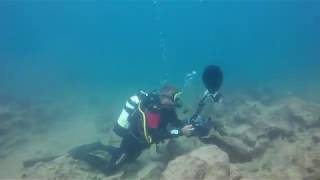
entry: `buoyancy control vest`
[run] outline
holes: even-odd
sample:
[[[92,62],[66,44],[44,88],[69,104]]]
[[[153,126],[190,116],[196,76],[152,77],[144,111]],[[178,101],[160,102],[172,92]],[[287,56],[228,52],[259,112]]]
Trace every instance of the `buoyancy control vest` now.
[[[146,92],[141,90],[136,94],[135,95],[130,97],[126,102],[117,121],[117,124],[121,127],[125,129],[129,129],[130,127],[130,116],[134,113],[138,111],[140,112],[144,121],[147,121],[147,119],[150,119],[151,123],[144,122],[145,124],[143,124],[145,130],[146,132],[146,124],[148,124],[149,124],[151,128],[155,128],[159,122],[160,118],[156,116],[158,115],[154,113],[146,113],[145,115],[145,111],[148,110],[148,112],[155,112],[159,110],[160,102],[159,96],[157,92],[153,91],[149,93]]]

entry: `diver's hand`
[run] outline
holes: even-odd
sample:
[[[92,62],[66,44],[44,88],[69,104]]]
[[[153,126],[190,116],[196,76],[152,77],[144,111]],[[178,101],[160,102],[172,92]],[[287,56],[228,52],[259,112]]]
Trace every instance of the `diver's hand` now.
[[[184,126],[181,130],[182,134],[185,136],[191,136],[194,130],[194,127],[191,125],[188,125]]]

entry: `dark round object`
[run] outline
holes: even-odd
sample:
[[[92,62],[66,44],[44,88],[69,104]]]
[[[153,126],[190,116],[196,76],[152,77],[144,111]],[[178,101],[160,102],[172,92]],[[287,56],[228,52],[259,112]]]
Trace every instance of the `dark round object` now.
[[[202,75],[202,79],[205,86],[208,90],[210,93],[214,93],[219,90],[223,82],[223,73],[219,66],[214,65],[210,65],[205,68],[203,73]]]

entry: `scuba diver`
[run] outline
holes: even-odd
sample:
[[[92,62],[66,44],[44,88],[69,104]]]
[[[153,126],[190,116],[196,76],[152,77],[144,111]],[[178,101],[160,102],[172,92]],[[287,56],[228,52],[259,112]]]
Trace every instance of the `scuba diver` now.
[[[153,144],[157,144],[166,139],[182,136],[191,136],[194,129],[191,124],[185,124],[183,121],[179,120],[175,109],[181,106],[180,99],[181,92],[173,86],[167,86],[162,87],[159,92],[154,91],[147,93],[143,91],[139,91],[136,95],[132,96],[126,103],[113,129],[114,133],[122,138],[121,143],[119,148],[104,145],[100,142],[91,144],[83,145],[70,151],[71,156],[76,159],[83,160],[95,168],[101,170],[105,173],[108,174],[113,172],[127,162],[133,162],[142,152]],[[110,154],[111,158],[107,160],[92,154],[95,151],[104,151]]]
[[[180,97],[182,93],[176,87],[167,85],[163,87],[158,91],[146,92],[140,91],[135,95],[129,98],[124,107],[113,129],[114,133],[122,138],[119,148],[108,145],[104,145],[99,142],[80,146],[73,149],[68,153],[75,159],[81,160],[86,162],[94,168],[103,172],[108,175],[112,174],[125,164],[129,162],[134,162],[144,150],[149,148],[153,144],[157,144],[167,139],[183,136],[207,136],[212,126],[211,120],[202,118],[200,114],[207,98],[212,97],[216,101],[220,101],[222,96],[217,92],[221,85],[223,77],[221,69],[217,66],[211,65],[206,68],[202,77],[207,89],[199,104],[198,108],[193,116],[186,121],[179,120],[175,109],[182,106]]]

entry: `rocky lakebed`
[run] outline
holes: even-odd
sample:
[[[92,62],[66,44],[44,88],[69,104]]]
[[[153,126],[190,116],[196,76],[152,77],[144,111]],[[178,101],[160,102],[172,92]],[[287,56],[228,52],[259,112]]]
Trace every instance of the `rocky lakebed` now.
[[[203,114],[212,118],[215,124],[209,135],[200,139],[196,137],[182,137],[164,142],[145,151],[136,162],[128,165],[112,176],[106,176],[102,173],[93,169],[84,163],[73,159],[67,153],[56,155],[33,157],[26,159],[24,166],[19,173],[15,175],[13,179],[27,180],[31,179],[52,180],[67,180],[71,179],[84,180],[118,180],[122,179],[143,180],[183,180],[282,180],[286,179],[295,180],[320,180],[320,104],[294,95],[278,96],[265,90],[243,93],[234,93],[227,96],[223,104],[216,104],[207,106]],[[8,155],[18,147],[20,142],[27,141],[27,136],[14,136],[17,130],[28,128],[41,132],[46,130],[45,126],[38,128],[39,121],[32,118],[35,114],[42,119],[52,119],[52,114],[45,111],[27,106],[8,106],[2,104],[0,110],[0,145],[0,160]],[[110,138],[110,142],[116,141]]]

